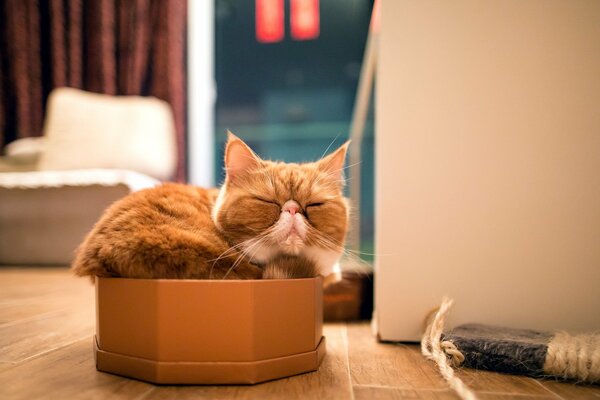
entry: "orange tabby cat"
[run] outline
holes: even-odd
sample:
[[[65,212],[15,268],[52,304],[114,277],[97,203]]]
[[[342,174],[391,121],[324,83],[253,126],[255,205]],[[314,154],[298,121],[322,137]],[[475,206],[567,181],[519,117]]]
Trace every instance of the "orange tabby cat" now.
[[[133,278],[226,279],[292,278],[331,274],[334,265],[342,254],[348,223],[348,204],[342,193],[343,185],[343,168],[348,142],[318,162],[301,164],[274,162],[260,159],[242,140],[230,133],[225,152],[226,180],[220,190],[202,188],[179,184],[167,184],[133,193],[112,205],[104,214],[80,246],[72,266],[73,271],[79,276],[112,276]]]

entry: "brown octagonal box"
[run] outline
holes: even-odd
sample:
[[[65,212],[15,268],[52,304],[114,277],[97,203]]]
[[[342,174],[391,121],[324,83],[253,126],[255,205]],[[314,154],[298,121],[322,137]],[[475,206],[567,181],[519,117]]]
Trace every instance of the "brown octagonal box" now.
[[[322,335],[322,278],[280,280],[180,280],[105,278],[96,278],[96,316],[95,357],[98,370],[160,384],[252,384],[317,370],[325,354],[325,339]]]

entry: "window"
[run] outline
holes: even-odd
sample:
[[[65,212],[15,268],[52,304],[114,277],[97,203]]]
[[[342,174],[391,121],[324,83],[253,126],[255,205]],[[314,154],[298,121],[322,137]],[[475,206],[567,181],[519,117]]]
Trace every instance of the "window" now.
[[[369,0],[322,1],[267,0],[245,1],[217,0],[215,4],[215,73],[217,86],[215,154],[222,154],[227,129],[237,134],[264,158],[298,162],[318,159],[329,145],[333,148],[347,140],[373,2]],[[372,253],[373,238],[373,118],[371,113],[366,128],[361,167],[362,175],[361,224],[362,252]],[[215,182],[223,182],[222,158],[218,156],[215,160]],[[275,7],[271,11],[260,7]]]

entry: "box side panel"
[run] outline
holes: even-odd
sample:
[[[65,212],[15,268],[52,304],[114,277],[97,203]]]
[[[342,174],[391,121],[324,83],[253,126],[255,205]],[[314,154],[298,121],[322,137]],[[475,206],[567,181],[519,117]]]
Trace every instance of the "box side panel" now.
[[[418,1],[392,0],[383,2],[377,78],[376,155],[376,248],[376,303],[380,337],[385,340],[418,340],[424,316],[447,294],[456,300],[448,325],[471,322],[546,330],[594,331],[599,329],[600,235],[600,84],[600,2],[580,0],[566,1],[546,0],[486,2],[472,0],[444,1]]]
[[[158,361],[245,361],[253,359],[252,322],[252,283],[241,281],[236,282],[204,281],[161,281],[158,285],[158,301],[157,305],[158,319]]]
[[[315,339],[316,323],[317,319],[322,322],[322,299],[319,311],[316,306],[319,299],[315,294],[316,279],[297,279],[293,280],[261,281],[254,286],[254,319],[253,324],[255,355],[256,360],[285,356],[314,350],[320,338]]]
[[[316,347],[321,341],[323,336],[323,320],[324,316],[323,289],[323,278],[318,276],[313,283],[315,300],[314,306],[315,308],[314,329],[314,343]]]
[[[147,280],[97,278],[96,288],[97,292],[97,335],[98,345],[102,350],[133,356],[147,358],[155,358],[157,354],[157,308],[156,283]]]

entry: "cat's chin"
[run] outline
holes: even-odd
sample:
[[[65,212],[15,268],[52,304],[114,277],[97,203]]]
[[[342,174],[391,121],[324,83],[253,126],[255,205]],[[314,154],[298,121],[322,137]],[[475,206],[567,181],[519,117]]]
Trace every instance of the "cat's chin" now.
[[[305,247],[304,242],[300,236],[296,234],[290,234],[285,241],[279,244],[279,250],[278,252],[286,254],[295,256],[299,255]]]

